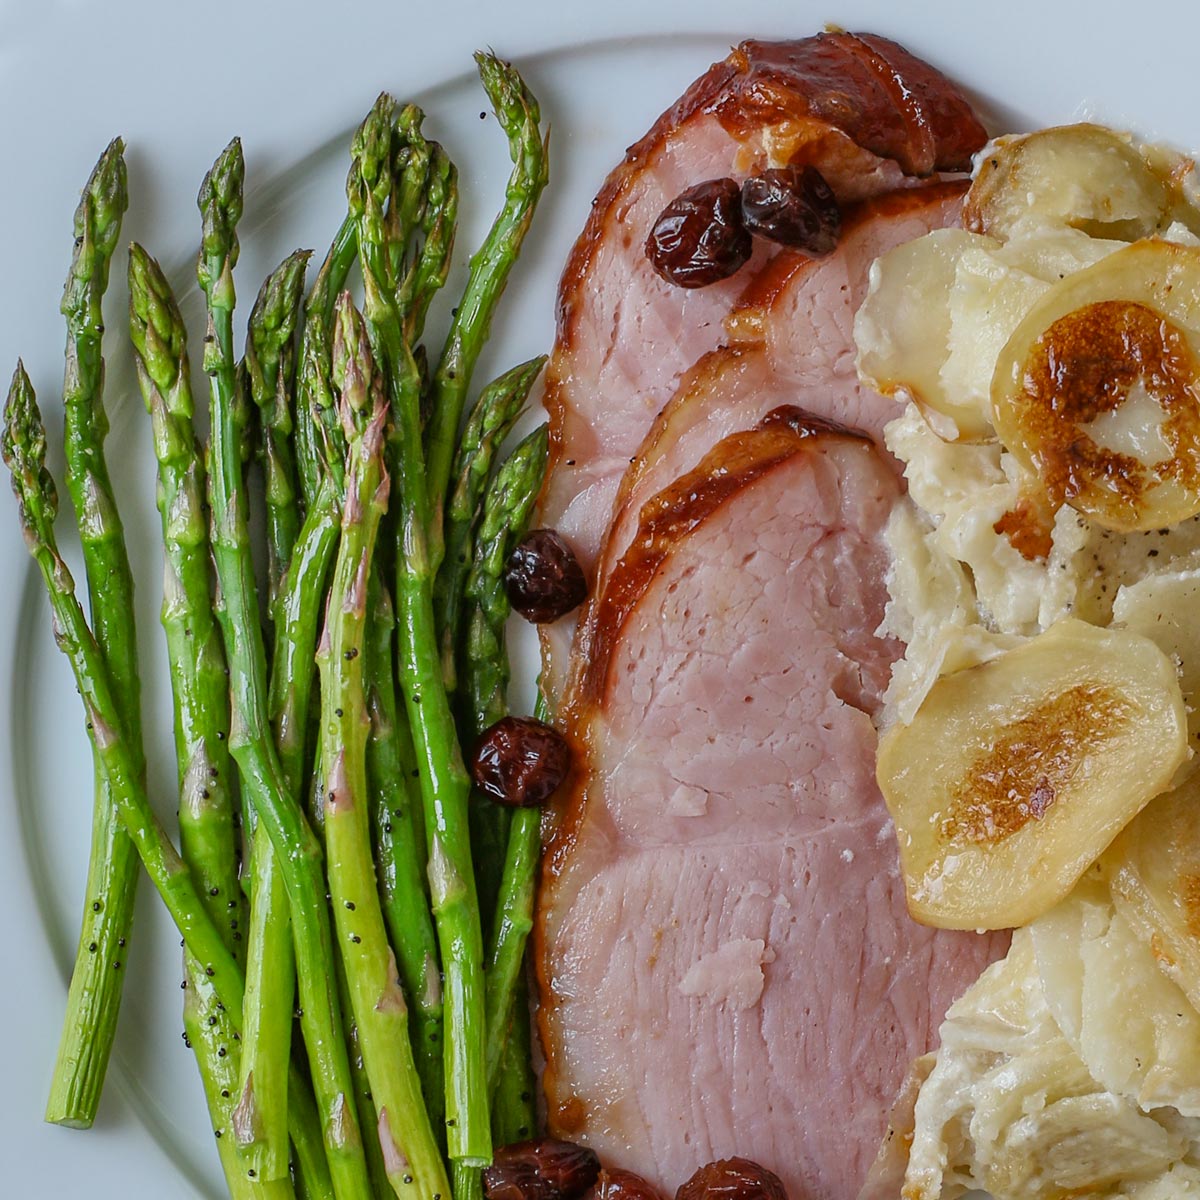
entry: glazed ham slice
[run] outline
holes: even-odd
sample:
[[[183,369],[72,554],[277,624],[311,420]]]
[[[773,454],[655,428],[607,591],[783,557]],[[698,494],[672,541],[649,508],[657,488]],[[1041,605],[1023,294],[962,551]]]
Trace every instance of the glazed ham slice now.
[[[922,928],[908,917],[893,835],[874,777],[874,713],[899,646],[876,635],[886,598],[882,528],[902,485],[880,451],[865,437],[785,409],[717,444],[696,468],[643,506],[639,528],[592,614],[592,656],[565,708],[564,724],[580,765],[544,867],[535,948],[550,1130],[593,1146],[607,1164],[639,1171],[669,1194],[702,1163],[737,1153],[757,1160],[781,1175],[793,1200],[851,1200],[863,1186],[909,1062],[928,1049],[947,1006],[1003,948],[1004,941]]]
[[[745,42],[701,77],[632,149],[605,183],[568,261],[560,287],[558,339],[547,376],[545,403],[550,413],[554,463],[542,500],[542,519],[569,539],[589,572],[600,546],[621,474],[684,371],[724,339],[723,321],[751,276],[771,254],[764,244],[738,276],[709,287],[689,291],[667,284],[651,268],[642,249],[653,222],[666,204],[691,184],[718,177],[744,178],[770,164],[814,164],[823,172],[843,204],[908,185],[936,171],[963,171],[985,139],[984,130],[957,89],[938,73],[891,41],[871,35],[837,33],[791,42]]]

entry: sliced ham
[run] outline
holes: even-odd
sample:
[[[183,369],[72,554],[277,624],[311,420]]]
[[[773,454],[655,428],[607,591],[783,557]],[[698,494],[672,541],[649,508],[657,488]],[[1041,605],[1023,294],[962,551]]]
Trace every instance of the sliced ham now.
[[[643,244],[660,210],[687,186],[716,177],[742,178],[772,163],[815,164],[845,204],[895,189],[938,171],[962,171],[985,139],[984,130],[959,92],[944,77],[894,43],[871,35],[836,33],[788,43],[745,42],[698,80],[631,150],[605,183],[568,261],[560,287],[558,340],[548,372],[545,403],[550,413],[554,463],[542,500],[542,520],[570,539],[589,572],[600,546],[621,474],[684,371],[723,340],[722,320],[770,251],[761,245],[747,268],[728,281],[695,291],[676,288],[659,278],[645,258]]]
[[[918,927],[907,915],[893,833],[874,780],[874,713],[899,646],[876,635],[885,604],[883,525],[902,485],[880,451],[866,438],[790,409],[716,444],[696,467],[643,505],[638,529],[589,618],[591,655],[564,707],[563,721],[579,765],[545,861],[535,944],[548,1117],[552,1132],[591,1144],[608,1164],[641,1172],[669,1194],[702,1163],[737,1153],[758,1160],[782,1176],[792,1200],[852,1200],[864,1183],[910,1061],[928,1049],[947,1006],[1003,948],[1004,941]]]

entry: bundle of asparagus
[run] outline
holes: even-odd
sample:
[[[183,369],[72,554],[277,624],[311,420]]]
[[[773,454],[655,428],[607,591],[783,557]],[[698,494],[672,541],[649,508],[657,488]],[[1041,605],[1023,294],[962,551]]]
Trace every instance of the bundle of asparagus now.
[[[536,809],[509,813],[473,791],[462,750],[508,712],[503,564],[526,527],[548,457],[544,426],[500,456],[545,360],[520,364],[471,397],[474,368],[548,174],[537,103],[514,68],[490,54],[478,54],[481,80],[509,142],[514,165],[503,206],[478,252],[436,359],[422,345],[427,312],[446,279],[456,224],[458,177],[443,148],[423,135],[421,110],[381,96],[352,139],[347,215],[306,294],[307,252],[292,253],[265,282],[250,313],[242,361],[234,353],[235,278],[245,170],[237,139],[222,152],[200,187],[202,235],[197,275],[208,306],[202,366],[209,382],[210,443],[198,445],[186,333],[171,287],[155,260],[138,244],[129,248],[130,332],[156,453],[165,568],[162,616],[173,686],[180,850],[155,816],[146,794],[129,562],[104,452],[102,301],[127,199],[123,146],[115,140],[97,163],[78,208],[74,255],[62,305],[68,329],[65,405],[67,483],[82,537],[90,620],[55,543],[56,494],[35,392],[19,363],[8,396],[3,443],[27,543],[44,579],[58,641],[77,679],[95,758],[95,816],[87,905],[46,1119],[86,1128],[94,1119],[115,1030],[139,859],[177,925],[185,946],[184,1033],[196,1057],[231,1197],[472,1199],[497,1146],[531,1134],[535,1120],[523,967],[539,841]],[[266,526],[268,595],[257,593],[252,524]],[[361,313],[345,287],[357,262],[363,283]]]

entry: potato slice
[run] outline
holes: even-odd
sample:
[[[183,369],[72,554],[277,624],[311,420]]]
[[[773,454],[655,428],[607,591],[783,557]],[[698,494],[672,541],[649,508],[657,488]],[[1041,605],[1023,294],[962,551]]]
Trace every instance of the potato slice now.
[[[1104,860],[1111,873],[1111,889],[1118,908],[1133,928],[1147,941],[1161,970],[1184,991],[1193,1006],[1200,1011],[1200,778],[1193,776],[1188,782],[1151,803],[1115,840]]]
[[[1065,502],[1106,528],[1129,531],[1168,527],[1200,512],[1200,249],[1149,239],[1124,248],[1058,283],[1037,302],[1007,342],[998,359],[992,382],[993,422],[1002,442],[1042,482],[1053,508]]]
[[[910,911],[918,921],[947,928],[994,929],[1026,924],[1061,900],[1120,830],[1154,797],[1167,787],[1186,754],[1186,716],[1174,665],[1149,639],[1068,619],[998,658],[936,681],[911,724],[894,726],[880,741],[876,774],[896,828]]]
[[[951,330],[950,297],[960,255],[967,249],[998,247],[998,242],[956,229],[938,230],[889,251],[872,264],[868,294],[855,317],[855,332],[860,377],[881,394],[915,402],[933,429],[946,441],[991,439],[993,435],[987,397],[968,396],[965,400],[946,388],[940,375],[948,354]]]
[[[1126,137],[1099,125],[1083,123],[1041,130],[1027,135],[1002,138],[980,159],[978,171],[964,207],[963,224],[968,230],[1006,240],[1017,233],[1041,227],[1070,226],[1095,236],[1130,241],[1161,231],[1170,221],[1179,194],[1170,177],[1153,166]]]

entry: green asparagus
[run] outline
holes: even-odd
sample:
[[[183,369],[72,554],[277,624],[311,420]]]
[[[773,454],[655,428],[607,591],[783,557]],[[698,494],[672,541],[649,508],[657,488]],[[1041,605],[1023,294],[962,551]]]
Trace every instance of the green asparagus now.
[[[479,52],[475,57],[483,86],[509,142],[514,168],[507,185],[505,201],[484,241],[471,260],[467,285],[459,302],[433,379],[434,401],[426,438],[428,469],[427,484],[429,503],[435,515],[431,554],[435,572],[442,561],[441,518],[464,405],[476,362],[490,331],[491,321],[529,227],[538,201],[548,179],[547,139],[541,134],[539,105],[516,70],[493,54]]]
[[[74,670],[94,754],[96,789],[89,903],[47,1118],[86,1126],[94,1115],[112,1040],[139,857],[184,938],[184,1038],[195,1053],[229,1192],[235,1200],[366,1200],[386,1194],[423,1200],[482,1200],[482,1173],[496,1145],[532,1134],[534,1121],[523,970],[539,844],[537,812],[508,813],[473,796],[460,747],[508,709],[502,562],[527,523],[548,455],[544,428],[495,466],[545,360],[526,362],[484,388],[460,431],[477,361],[546,179],[546,148],[537,103],[511,66],[483,53],[475,60],[514,161],[502,209],[473,258],[445,340],[431,362],[421,338],[450,266],[459,212],[457,171],[442,147],[424,135],[422,109],[380,96],[352,140],[346,216],[306,297],[302,296],[307,253],[291,254],[265,281],[249,316],[244,359],[234,359],[233,324],[244,167],[236,138],[217,159],[199,191],[203,230],[197,273],[208,317],[203,356],[211,403],[207,458],[195,438],[185,325],[161,268],[136,244],[129,251],[130,325],[141,392],[153,427],[165,563],[162,617],[171,673],[181,847],[178,854],[146,798],[130,570],[105,459],[101,302],[127,199],[122,144],[115,140],[95,168],[76,215],[76,249],[62,305],[69,331],[65,382],[67,483],[78,516],[90,597],[92,629],[54,539],[57,500],[34,391],[19,363],[10,388],[0,449],[11,472],[26,541],[48,590],[58,642]],[[251,542],[252,455],[264,481],[267,602],[260,607]],[[362,317],[344,289],[356,258],[362,268]]]
[[[127,730],[134,771],[144,772],[132,581],[121,522],[103,453],[108,424],[103,405],[102,302],[127,200],[126,172],[121,139],[113,139],[93,169],[75,213],[75,247],[60,306],[68,328],[64,385],[67,485],[78,520],[95,635],[110,672],[118,706]],[[137,876],[137,856],[119,824],[103,771],[96,761],[92,837],[84,913],[56,1063],[45,1114],[47,1121],[88,1128],[94,1120],[113,1043],[125,974],[122,968],[131,931]]]
[[[543,424],[527,436],[500,467],[486,494],[466,596],[472,609],[463,650],[463,673],[472,739],[508,713],[509,660],[505,643],[505,628],[510,606],[502,582],[503,567],[516,543],[524,535],[544,474],[548,451],[548,429]],[[512,813],[478,795],[472,807],[472,829],[479,868],[480,911],[493,930],[488,965],[488,1043],[486,1056],[490,1095],[494,1089],[515,980],[520,973],[527,934],[531,925],[535,867],[540,849],[538,810],[518,809]]]
[[[332,401],[326,383],[330,368],[330,352],[334,303],[343,286],[357,252],[357,224],[348,214],[337,233],[305,302],[305,316],[299,353],[300,371],[296,409],[294,417],[297,469],[305,509],[312,508],[324,477],[324,456],[321,450],[322,428],[336,424],[333,420],[323,420],[320,414],[332,413]]]
[[[295,251],[264,282],[249,318],[244,365],[250,396],[259,409],[262,431],[260,455],[265,483],[269,561],[268,573],[269,605],[273,610],[280,582],[290,560],[300,526],[298,487],[292,438],[294,421],[292,397],[295,372],[294,336],[301,308],[305,267],[310,256],[308,251]]]
[[[449,1184],[424,1103],[409,1039],[407,1008],[380,907],[371,850],[365,752],[369,725],[363,682],[363,658],[368,584],[376,538],[387,503],[389,483],[383,462],[387,406],[382,381],[376,377],[364,326],[346,294],[339,304],[335,324],[334,368],[349,445],[341,538],[327,609],[327,624],[318,658],[322,681],[321,741],[325,775],[325,831],[329,879],[340,950],[378,1120],[378,1132],[391,1186],[398,1197],[417,1195],[427,1200],[448,1195]]]
[[[152,420],[155,452],[159,465],[158,503],[162,518],[165,559],[162,622],[166,636],[174,700],[174,724],[182,853],[200,888],[211,918],[224,933],[227,947],[235,953],[243,913],[233,815],[234,774],[228,751],[229,711],[224,652],[212,610],[208,536],[204,507],[204,469],[192,425],[193,408],[184,327],[173,296],[159,266],[135,243],[129,257],[130,326],[143,398]],[[185,1028],[198,1061],[215,1127],[232,1133],[237,1092],[237,1055],[228,1055],[235,1031],[221,1009],[199,963],[187,958]],[[231,1192],[241,1188],[247,1176],[236,1160],[234,1136],[222,1139],[220,1150]]]
[[[396,599],[399,637],[399,671],[416,751],[429,845],[429,881],[444,973],[447,1139],[457,1197],[478,1190],[478,1170],[491,1161],[490,1121],[484,1076],[484,1010],[481,927],[475,893],[468,821],[469,784],[443,682],[432,601],[433,574],[427,548],[430,525],[430,507],[422,438],[420,375],[404,330],[404,316],[398,303],[401,282],[392,264],[388,221],[374,189],[378,174],[383,122],[368,118],[354,140],[355,167],[348,182],[348,196],[359,223],[359,256],[365,284],[365,313],[386,370],[395,431],[392,466],[399,484]]]
[[[367,755],[379,879],[384,914],[397,955],[399,971],[413,1015],[412,1027],[413,1049],[432,1125],[440,1132],[444,1118],[443,1011],[438,944],[428,901],[425,867],[427,859],[420,791],[408,720],[398,708],[393,672],[395,616],[390,591],[376,562],[369,585],[366,662],[370,732]]]
[[[287,1074],[291,1043],[291,1017],[295,969],[287,896],[282,871],[265,828],[257,821],[253,833],[251,896],[252,902],[247,961],[246,1023],[235,1135],[247,1166],[260,1178],[279,1179],[287,1173]],[[291,444],[294,335],[302,297],[307,252],[298,251],[288,256],[263,284],[249,318],[244,368],[245,386],[259,410],[262,433],[260,448],[265,483],[267,520],[269,608],[273,618],[283,575],[290,561],[299,529],[294,458]]]

